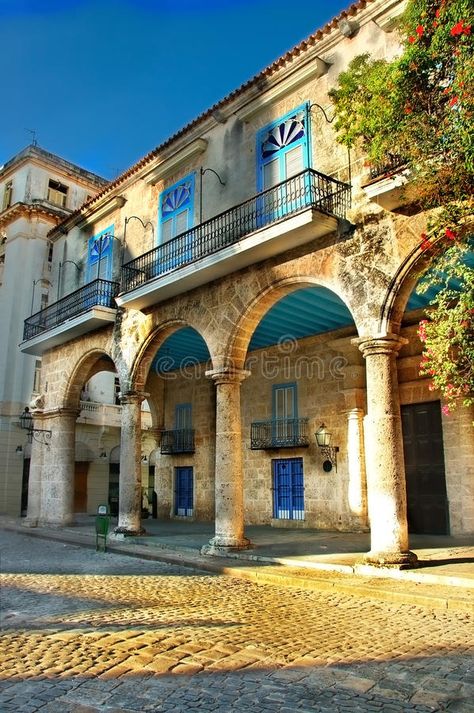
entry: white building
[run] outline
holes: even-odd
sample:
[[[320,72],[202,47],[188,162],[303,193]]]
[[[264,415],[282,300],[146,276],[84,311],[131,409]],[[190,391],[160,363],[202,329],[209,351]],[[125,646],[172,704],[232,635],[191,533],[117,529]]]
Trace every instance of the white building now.
[[[18,515],[26,506],[27,480],[30,448],[24,433],[18,427],[18,416],[40,390],[41,358],[18,351],[23,334],[23,322],[26,317],[43,309],[57,298],[57,286],[53,287],[52,262],[52,245],[47,236],[48,232],[106,185],[106,180],[63,159],[33,144],[24,149],[0,167],[0,332],[2,336],[0,343],[0,511]],[[79,271],[72,261],[60,267],[66,273]],[[22,499],[22,480],[25,485]]]

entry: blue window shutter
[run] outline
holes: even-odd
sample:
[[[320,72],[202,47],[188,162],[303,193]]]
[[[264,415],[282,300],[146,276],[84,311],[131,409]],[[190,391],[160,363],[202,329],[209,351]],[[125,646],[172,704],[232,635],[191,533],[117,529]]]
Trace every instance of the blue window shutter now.
[[[194,201],[195,179],[194,172],[174,184],[161,193],[159,199],[159,242],[163,243],[168,241],[192,227],[194,222]]]
[[[88,244],[87,277],[87,281],[90,282],[100,277],[104,279],[110,280],[112,276],[113,248],[114,246],[114,225],[112,224],[89,239]]]
[[[262,128],[257,134],[257,144],[256,148],[257,162],[257,191],[262,191],[310,167],[311,146],[310,141],[310,120],[309,103],[307,102]]]

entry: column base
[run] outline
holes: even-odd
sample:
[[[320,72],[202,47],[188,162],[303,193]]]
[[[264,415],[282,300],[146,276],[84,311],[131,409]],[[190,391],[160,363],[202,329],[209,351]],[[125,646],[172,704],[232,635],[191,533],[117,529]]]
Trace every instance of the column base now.
[[[216,536],[210,540],[209,543],[201,548],[201,554],[215,556],[225,556],[226,553],[239,551],[249,549],[251,549],[253,546],[249,539],[245,537],[239,538],[220,536]]]
[[[38,519],[36,518],[31,518],[25,517],[27,518],[22,519],[20,523],[22,527],[29,528],[34,528],[38,527]]]
[[[36,526],[42,528],[57,530],[59,530],[66,527],[70,527],[76,524],[73,515],[63,521],[53,521],[45,519],[46,520],[40,519],[38,520]]]
[[[380,567],[387,567],[401,570],[415,568],[418,566],[418,558],[416,554],[408,550],[401,552],[393,551],[383,552],[371,551],[365,554],[363,560],[364,564]]]
[[[124,527],[116,527],[111,534],[115,539],[122,540],[128,537],[137,537],[142,536],[147,534],[145,529],[141,527],[135,530]]]

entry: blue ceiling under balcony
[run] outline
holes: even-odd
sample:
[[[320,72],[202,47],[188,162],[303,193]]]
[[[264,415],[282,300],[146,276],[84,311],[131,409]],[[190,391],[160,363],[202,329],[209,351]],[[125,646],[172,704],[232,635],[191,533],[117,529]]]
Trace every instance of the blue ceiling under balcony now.
[[[279,300],[264,316],[253,334],[249,347],[250,351],[273,345],[291,339],[299,339],[353,325],[351,313],[334,292],[322,287],[311,287],[298,290]],[[209,358],[209,352],[203,339],[193,328],[185,327],[172,334],[161,347],[153,364],[153,368],[163,372],[198,363],[206,362]]]
[[[353,325],[353,320],[351,314],[345,305],[335,293],[323,287],[310,287],[297,290],[279,300],[265,315],[256,328],[249,345],[249,351],[271,346],[287,340],[298,339],[328,332]],[[209,361],[209,354],[205,341],[192,327],[185,327],[172,334],[164,343],[158,352],[153,364],[154,369],[163,372],[171,371],[175,369]],[[436,289],[430,288],[425,294],[418,294],[415,287],[407,304],[407,311],[424,308],[436,294]],[[474,267],[474,253],[469,253],[465,263]],[[459,284],[452,282],[453,289],[459,288]]]

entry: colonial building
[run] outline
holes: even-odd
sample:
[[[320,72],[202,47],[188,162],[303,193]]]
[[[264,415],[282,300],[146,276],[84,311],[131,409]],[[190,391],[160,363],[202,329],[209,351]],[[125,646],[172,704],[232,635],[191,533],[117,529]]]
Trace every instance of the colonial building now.
[[[53,245],[47,234],[50,229],[57,225],[107,184],[106,180],[32,144],[24,149],[0,167],[0,328],[2,336],[0,343],[0,511],[17,514],[26,509],[30,448],[24,433],[18,429],[18,415],[31,398],[40,394],[41,355],[23,353],[18,350],[18,343],[23,339],[23,320],[58,299],[59,292],[58,279],[63,266],[63,274],[75,267],[64,255],[53,271]]]
[[[415,286],[427,263],[419,241],[427,218],[410,203],[410,177],[402,167],[385,167],[369,175],[363,154],[336,144],[328,92],[352,58],[368,50],[376,57],[392,57],[400,50],[395,21],[404,4],[395,0],[361,0],[151,152],[47,234],[53,245],[53,277],[66,256],[83,266],[80,287],[73,269],[54,281],[59,299],[25,320],[21,351],[42,358],[42,394],[34,414],[34,427],[51,433],[47,444],[33,439],[27,522],[63,525],[74,519],[74,465],[77,422],[84,385],[96,374],[110,372],[119,382],[121,437],[118,474],[118,533],[140,533],[143,477],[156,495],[158,517],[215,521],[215,535],[206,550],[211,553],[250,547],[244,531],[247,524],[372,532],[368,561],[410,567],[416,559],[409,549],[409,532],[466,534],[474,531],[474,448],[470,414],[464,410],[445,418],[437,396],[419,375],[420,350],[416,326],[425,305]],[[110,471],[96,469],[83,481],[90,510],[110,496]],[[140,403],[148,401],[152,422],[144,440]]]

